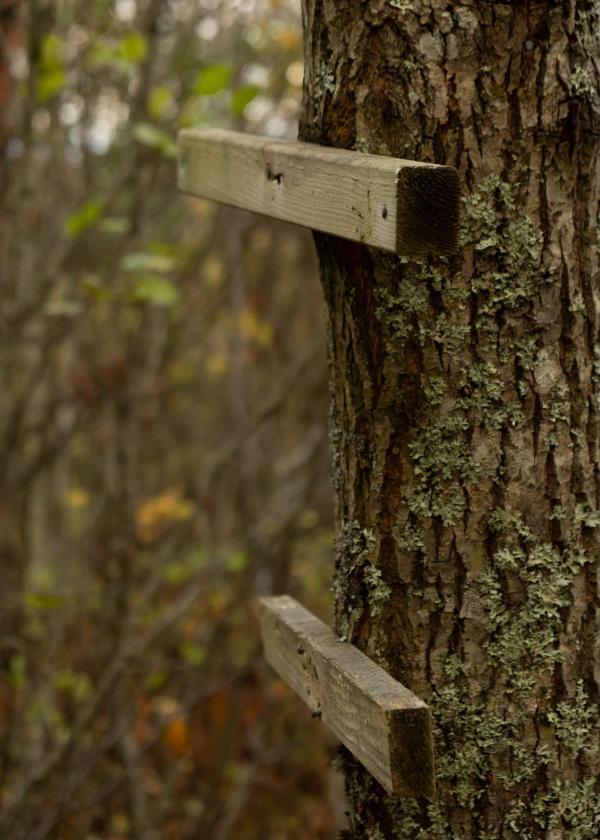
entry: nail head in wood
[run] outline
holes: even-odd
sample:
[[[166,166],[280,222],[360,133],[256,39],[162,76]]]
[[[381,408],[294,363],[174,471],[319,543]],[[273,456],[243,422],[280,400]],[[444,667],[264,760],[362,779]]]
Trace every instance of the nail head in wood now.
[[[259,599],[261,630],[266,659],[282,678],[309,706],[312,716],[320,718],[380,783],[392,794],[415,798],[432,798],[435,792],[435,778],[430,710],[423,701],[389,675],[353,645],[340,641],[329,627],[289,596],[277,596]]]
[[[185,129],[179,135],[178,185],[183,192],[242,208],[407,256],[419,256],[431,253],[447,255],[457,250],[460,189],[458,175],[454,168],[344,150],[296,141],[280,140],[218,129]]]

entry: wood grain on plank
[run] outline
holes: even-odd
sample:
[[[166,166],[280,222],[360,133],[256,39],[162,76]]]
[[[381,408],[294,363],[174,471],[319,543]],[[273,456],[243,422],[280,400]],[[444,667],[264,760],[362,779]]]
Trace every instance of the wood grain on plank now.
[[[278,140],[219,129],[187,129],[180,132],[178,180],[180,191],[232,205],[407,256],[416,256],[428,253],[451,254],[457,249],[459,205],[459,179],[454,168],[332,148],[296,141]]]
[[[329,627],[289,596],[278,596],[259,599],[261,629],[266,659],[290,687],[303,699],[375,778],[391,793],[400,796],[430,798],[435,794],[434,759],[430,712],[425,703],[394,679],[351,644],[341,642]]]

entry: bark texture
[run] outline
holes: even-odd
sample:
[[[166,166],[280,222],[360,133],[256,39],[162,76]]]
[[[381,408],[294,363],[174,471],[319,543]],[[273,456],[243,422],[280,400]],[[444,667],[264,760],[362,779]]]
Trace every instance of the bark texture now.
[[[600,673],[599,622],[600,456],[598,446],[600,351],[598,328],[598,219],[600,188],[600,2],[447,2],[440,0],[305,0],[305,94],[301,138],[313,142],[457,166],[463,183],[462,248],[459,258],[410,261],[317,234],[316,239],[329,318],[333,475],[337,498],[338,538],[335,585],[337,628],[433,707],[439,792],[435,802],[393,801],[349,755],[344,758],[351,813],[348,837],[441,840],[555,839],[594,840],[600,835],[599,729]]]

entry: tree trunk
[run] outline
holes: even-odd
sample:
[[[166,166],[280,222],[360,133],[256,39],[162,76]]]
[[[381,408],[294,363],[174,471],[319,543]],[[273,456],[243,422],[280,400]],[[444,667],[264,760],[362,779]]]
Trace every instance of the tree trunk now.
[[[480,2],[469,5],[439,0],[304,0],[306,89],[300,137],[322,144],[457,166],[463,186],[461,254],[453,259],[406,260],[331,237],[316,235],[329,321],[330,425],[338,532],[335,584],[337,629],[430,704],[434,718],[438,793],[434,803],[394,800],[346,753],[344,761],[350,805],[349,838],[492,839],[496,838],[594,840],[600,835],[599,728],[600,672],[598,567],[600,527],[598,279],[600,3],[596,2]]]

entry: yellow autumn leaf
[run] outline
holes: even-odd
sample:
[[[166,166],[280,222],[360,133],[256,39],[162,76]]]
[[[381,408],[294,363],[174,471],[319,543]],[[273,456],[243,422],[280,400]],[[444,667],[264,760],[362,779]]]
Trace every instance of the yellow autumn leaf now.
[[[163,534],[167,527],[175,522],[187,519],[192,515],[194,508],[193,502],[183,499],[179,490],[169,490],[161,494],[144,500],[138,505],[136,518],[138,534],[142,542],[151,542],[157,539]]]
[[[271,325],[258,317],[256,313],[251,310],[247,309],[241,313],[239,320],[240,331],[247,339],[252,340],[263,346],[268,346],[272,343],[273,337],[273,329]]]
[[[273,26],[271,35],[272,39],[277,46],[283,49],[291,51],[298,50],[301,44],[299,28],[288,26],[284,24],[278,24]]]
[[[205,221],[210,218],[214,211],[210,201],[203,199],[195,197],[188,197],[188,207],[186,210],[196,221],[201,222]]]
[[[219,288],[223,283],[225,276],[225,269],[222,260],[216,255],[210,254],[205,260],[202,267],[202,271],[206,284],[211,288]]]
[[[209,355],[205,363],[205,368],[207,373],[212,379],[217,380],[221,379],[226,374],[229,367],[229,362],[227,354],[222,352],[216,352]]]
[[[90,498],[88,493],[84,488],[78,487],[72,487],[67,493],[67,503],[70,508],[75,509],[82,509],[88,506]]]
[[[183,359],[181,359],[176,361],[171,365],[169,373],[170,381],[176,384],[184,384],[192,382],[197,372],[196,365],[190,361]]]

